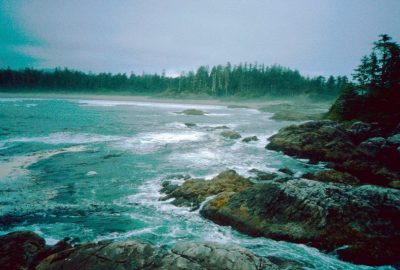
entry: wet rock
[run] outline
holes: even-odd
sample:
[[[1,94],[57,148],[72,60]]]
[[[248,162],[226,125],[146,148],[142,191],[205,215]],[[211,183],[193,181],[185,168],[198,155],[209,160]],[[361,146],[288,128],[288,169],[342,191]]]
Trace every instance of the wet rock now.
[[[250,106],[243,105],[239,105],[231,104],[233,105],[228,105],[227,108],[236,109],[241,108],[248,109],[249,107]]]
[[[400,133],[398,134],[396,134],[392,136],[388,137],[387,142],[392,145],[396,146],[400,146]]]
[[[258,141],[258,137],[256,136],[251,136],[249,137],[244,137],[246,138],[242,139],[242,142],[246,142],[247,143],[253,141]]]
[[[317,120],[322,119],[323,114],[321,113],[311,113],[305,114],[307,113],[301,113],[294,111],[281,111],[274,113],[274,115],[270,118],[279,121],[300,121],[313,120]]]
[[[293,171],[288,168],[280,168],[278,171],[285,174],[292,176],[295,174]]]
[[[300,179],[272,181],[254,185],[238,193],[227,192],[221,193],[206,203],[200,212],[203,216],[219,224],[231,226],[247,234],[300,243],[306,243],[326,251],[332,251],[341,247],[339,255],[342,259],[370,265],[392,264],[400,262],[398,256],[400,249],[398,242],[400,235],[400,224],[398,220],[400,213],[400,190],[390,189],[367,185],[354,187],[347,185],[337,185],[310,180]],[[354,254],[356,249],[364,252],[358,252],[358,257],[353,259],[349,254]],[[374,247],[375,242],[384,243],[379,249]]]
[[[185,126],[189,128],[192,128],[198,126],[194,123],[184,123]]]
[[[187,109],[183,111],[182,110],[181,114],[190,115],[203,115],[207,114],[203,111],[196,109]]]
[[[76,269],[143,269],[154,264],[154,262],[159,261],[163,254],[157,250],[152,246],[146,243],[138,241],[126,241],[124,242],[103,242],[86,244],[68,249],[52,255],[48,257],[39,263],[36,268],[37,270]]]
[[[398,137],[390,137],[386,139],[382,137],[374,137],[366,139],[358,145],[354,144],[351,138],[353,135],[368,131],[372,127],[371,135],[376,128],[369,124],[361,123],[353,124],[352,129],[354,134],[352,135],[340,124],[332,121],[312,121],[296,126],[290,126],[282,129],[276,134],[270,138],[270,143],[265,147],[271,150],[281,151],[288,155],[311,159],[310,162],[325,161],[330,162],[330,167],[340,171],[349,173],[359,179],[361,183],[365,183],[386,186],[392,181],[400,179],[400,153],[396,144]]]
[[[172,247],[171,251],[175,254],[197,263],[205,269],[216,269],[237,270],[278,269],[277,266],[266,259],[258,257],[251,252],[235,244],[221,244],[210,242],[179,242]]]
[[[334,170],[328,170],[324,171],[320,171],[314,174],[308,174],[301,176],[304,178],[322,182],[326,182],[335,183],[345,184],[356,185],[360,183],[360,182],[357,178],[350,174],[345,172],[341,172]]]
[[[233,170],[228,170],[223,172],[222,172],[211,180],[197,179],[191,179],[187,180],[180,186],[174,189],[163,198],[163,200],[172,198],[176,199],[171,203],[178,206],[188,206],[197,209],[204,200],[208,197],[225,191],[232,192],[236,192],[241,191],[251,186],[253,183],[247,179],[239,175]]]
[[[276,134],[269,138],[269,143],[265,148],[272,150],[281,151],[286,154],[303,158],[308,158],[312,160],[333,161],[342,161],[347,159],[352,155],[355,150],[352,142],[345,132],[343,128],[335,122],[326,120],[322,121],[312,121],[296,126],[290,126],[282,129]]]
[[[122,242],[113,242],[105,241],[97,243],[91,243],[71,248],[52,255],[43,260],[37,267],[36,270],[69,269],[81,269],[85,270],[94,269],[105,269],[134,270],[138,269],[157,270],[179,269],[186,270],[204,270],[211,269],[220,270],[241,269],[245,270],[278,269],[276,265],[272,263],[268,260],[255,255],[251,252],[237,245],[226,245],[210,242],[179,242],[173,246],[171,250],[156,247],[144,242],[131,240]]]
[[[386,144],[386,140],[382,137],[373,137],[361,143],[360,144],[357,148],[358,151],[364,155],[371,158],[376,158],[381,152],[384,148]]]
[[[346,130],[349,135],[349,136],[353,141],[356,145],[357,144],[371,137],[378,137],[382,135],[382,132],[380,128],[373,125],[372,124],[359,121],[355,122]]]
[[[181,179],[186,180],[191,178],[190,175],[186,174],[172,174],[165,177],[166,180],[178,179]]]
[[[166,194],[170,194],[176,190],[179,186],[180,185],[173,184],[172,185],[170,181],[164,181],[162,184],[162,189],[159,191]]]
[[[103,159],[107,159],[114,158],[122,156],[122,153],[117,153],[113,154],[107,154],[103,156]]]
[[[45,240],[36,234],[32,232],[26,231],[19,231],[0,236],[0,269],[5,269],[22,270],[28,269],[33,262],[36,256],[41,252],[45,251]]]
[[[220,133],[221,136],[229,139],[237,139],[241,138],[241,136],[238,132],[230,130],[225,130]]]
[[[250,179],[260,181],[267,181],[272,180],[278,177],[278,175],[277,173],[273,173],[261,171],[256,169],[252,169],[248,171],[256,176]]]

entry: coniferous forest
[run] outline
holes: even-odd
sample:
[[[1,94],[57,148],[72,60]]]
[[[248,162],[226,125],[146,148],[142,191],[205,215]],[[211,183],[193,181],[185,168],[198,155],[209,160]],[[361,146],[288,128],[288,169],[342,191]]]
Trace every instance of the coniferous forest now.
[[[330,99],[334,98],[339,94],[340,90],[348,81],[347,77],[343,76],[325,78],[321,76],[311,78],[303,76],[297,71],[277,65],[269,66],[254,64],[241,64],[233,66],[229,63],[224,66],[220,65],[211,67],[201,66],[195,72],[191,71],[174,78],[165,76],[165,74],[147,74],[137,75],[133,73],[129,75],[105,73],[94,74],[68,69],[57,68],[51,71],[47,71],[27,68],[22,70],[0,69],[0,91],[14,92],[27,91],[48,91],[89,92],[100,93],[110,91],[137,94],[163,94],[168,96],[177,97],[187,94],[204,95],[219,97],[244,97],[248,98],[266,96],[289,97],[300,95],[307,95],[315,98]]]

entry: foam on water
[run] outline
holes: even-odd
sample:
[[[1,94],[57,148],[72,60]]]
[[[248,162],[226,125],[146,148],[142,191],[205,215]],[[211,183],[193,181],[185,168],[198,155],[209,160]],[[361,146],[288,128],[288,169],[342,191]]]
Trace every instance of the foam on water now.
[[[37,142],[56,145],[59,144],[83,144],[100,142],[115,141],[119,140],[124,139],[124,137],[118,136],[114,136],[94,134],[84,133],[60,132],[55,132],[57,133],[52,133],[47,136],[29,137],[12,138],[1,141],[3,143],[7,143],[20,142],[24,143]]]
[[[24,156],[17,156],[10,159],[6,161],[0,162],[0,179],[14,179],[20,176],[28,173],[27,167],[38,162],[38,161],[43,160],[62,153],[73,152],[81,152],[87,149],[83,146],[76,146],[74,147],[64,148],[57,150],[48,151],[34,152]]]
[[[161,108],[176,109],[187,109],[191,108],[208,109],[217,109],[224,108],[224,106],[212,105],[205,105],[195,104],[191,105],[187,104],[169,103],[155,102],[133,101],[121,101],[99,100],[79,100],[78,103],[85,106],[100,106],[104,107],[125,106],[130,106],[153,107]]]

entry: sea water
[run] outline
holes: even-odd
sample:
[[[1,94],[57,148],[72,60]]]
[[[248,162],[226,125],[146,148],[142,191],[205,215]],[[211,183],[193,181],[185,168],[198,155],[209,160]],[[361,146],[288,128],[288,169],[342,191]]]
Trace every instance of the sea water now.
[[[161,183],[167,178],[177,183],[183,181],[173,175],[187,175],[209,179],[225,169],[232,169],[247,177],[251,168],[272,172],[284,167],[290,168],[298,174],[321,169],[322,164],[312,165],[303,160],[298,160],[264,148],[269,137],[290,123],[271,120],[271,114],[251,109],[233,109],[222,106],[173,104],[148,102],[89,100],[35,99],[20,99],[2,98],[0,102],[0,235],[17,230],[32,230],[44,237],[50,245],[67,236],[81,242],[111,239],[141,239],[156,245],[169,246],[180,240],[207,240],[241,245],[262,256],[273,256],[302,262],[310,269],[373,269],[369,267],[353,265],[339,260],[333,255],[325,254],[304,245],[247,236],[227,227],[217,225],[201,217],[197,211],[171,205],[169,201],[160,201]],[[243,137],[256,135],[260,140],[248,143],[224,138],[220,135],[223,125],[240,133]],[[202,110],[206,115],[186,115],[179,112],[191,108]],[[196,124],[190,128],[185,123]],[[387,266],[379,269],[392,269]]]

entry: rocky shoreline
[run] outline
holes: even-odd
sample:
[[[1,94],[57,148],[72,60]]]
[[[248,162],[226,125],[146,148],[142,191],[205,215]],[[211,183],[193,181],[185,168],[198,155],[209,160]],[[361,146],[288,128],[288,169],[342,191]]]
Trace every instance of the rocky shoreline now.
[[[46,245],[45,240],[35,233],[27,231],[16,231],[0,237],[0,263],[1,269],[23,270],[28,269],[44,270],[69,269],[83,269],[88,270],[93,269],[140,270],[138,269],[155,270],[180,269],[195,270],[205,270],[209,269],[222,270],[274,270],[298,264],[273,258],[269,259],[260,257],[246,249],[233,244],[223,244],[211,242],[179,242],[169,248],[155,246],[145,242],[136,240],[116,241],[103,241],[96,243],[85,243],[72,246],[67,238],[52,246]]]
[[[161,191],[167,195],[163,199],[173,199],[171,203],[178,206],[187,206],[197,209],[201,206],[200,215],[221,225],[228,225],[246,234],[305,244],[316,247],[322,251],[336,254],[340,259],[358,264],[371,265],[399,265],[400,261],[400,197],[399,182],[400,176],[400,128],[390,132],[384,131],[373,125],[360,122],[354,123],[348,127],[333,121],[312,121],[300,125],[283,128],[276,135],[272,136],[266,148],[301,158],[308,158],[310,162],[327,161],[330,169],[297,177],[287,168],[278,173],[254,171],[255,178],[247,179],[230,170],[222,173],[210,180],[200,179],[188,179],[180,186],[165,182]]]

